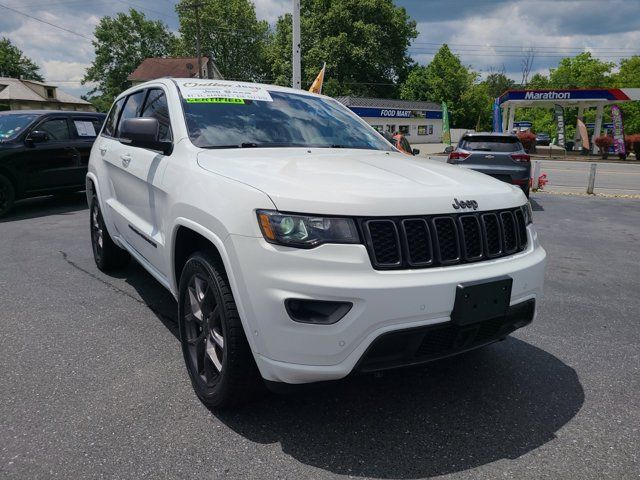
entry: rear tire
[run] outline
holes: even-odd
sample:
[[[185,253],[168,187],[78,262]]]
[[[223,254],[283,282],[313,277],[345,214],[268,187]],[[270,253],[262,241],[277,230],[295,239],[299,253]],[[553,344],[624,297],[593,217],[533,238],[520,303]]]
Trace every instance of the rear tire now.
[[[0,218],[4,217],[12,210],[15,200],[15,190],[10,180],[4,176],[0,174]]]
[[[106,272],[126,267],[130,261],[130,257],[129,253],[119,247],[113,242],[105,225],[97,198],[94,194],[91,201],[90,214],[90,228],[92,248],[95,262],[99,270]]]
[[[261,378],[245,335],[225,271],[212,252],[203,251],[193,254],[187,261],[183,269],[180,280],[178,305],[179,309],[179,329],[184,359],[194,390],[203,404],[210,408],[229,407],[244,403],[253,398],[262,386]]]

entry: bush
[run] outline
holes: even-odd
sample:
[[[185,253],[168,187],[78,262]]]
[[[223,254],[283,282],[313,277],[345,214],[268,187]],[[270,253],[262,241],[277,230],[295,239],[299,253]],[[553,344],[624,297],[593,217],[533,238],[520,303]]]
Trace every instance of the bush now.
[[[602,150],[604,150],[610,148],[613,144],[614,140],[612,136],[608,135],[602,135],[604,136],[599,136],[595,138],[595,144]]]
[[[518,132],[517,135],[525,150],[528,153],[535,151],[536,139],[536,135],[528,130],[523,132]]]
[[[625,146],[628,154],[633,151],[636,157],[636,160],[640,160],[640,134],[625,135]]]
[[[602,135],[604,136],[599,136],[594,139],[595,143],[598,147],[600,151],[602,158],[604,159],[608,158],[609,152],[610,147],[613,145],[614,141],[613,137],[609,135]]]

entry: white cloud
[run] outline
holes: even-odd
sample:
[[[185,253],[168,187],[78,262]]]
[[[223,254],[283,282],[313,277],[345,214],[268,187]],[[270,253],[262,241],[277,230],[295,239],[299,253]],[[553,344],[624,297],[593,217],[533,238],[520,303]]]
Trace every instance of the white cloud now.
[[[267,20],[272,26],[280,15],[291,12],[292,6],[292,0],[254,0],[257,18]]]

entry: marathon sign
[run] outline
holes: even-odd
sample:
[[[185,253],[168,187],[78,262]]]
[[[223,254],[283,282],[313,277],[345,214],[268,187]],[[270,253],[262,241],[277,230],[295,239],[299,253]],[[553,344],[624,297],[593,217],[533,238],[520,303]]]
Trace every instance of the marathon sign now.
[[[640,89],[547,89],[543,90],[512,90],[508,91],[501,96],[499,102],[502,103],[508,101],[554,101],[588,100],[601,101],[620,101],[637,100],[640,95]]]
[[[438,119],[442,119],[442,111],[420,110],[398,109],[381,108],[359,107],[348,107],[360,117],[377,118],[417,118]]]
[[[527,100],[550,100],[567,99],[567,100],[571,98],[571,92],[558,92],[554,91],[548,92],[540,92],[526,91],[524,99]]]

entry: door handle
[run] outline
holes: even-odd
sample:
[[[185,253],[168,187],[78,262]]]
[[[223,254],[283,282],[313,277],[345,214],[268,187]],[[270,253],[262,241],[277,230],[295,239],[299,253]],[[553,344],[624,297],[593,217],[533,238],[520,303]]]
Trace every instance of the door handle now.
[[[130,154],[122,154],[121,157],[123,167],[127,168],[128,167],[130,163],[132,158]]]

